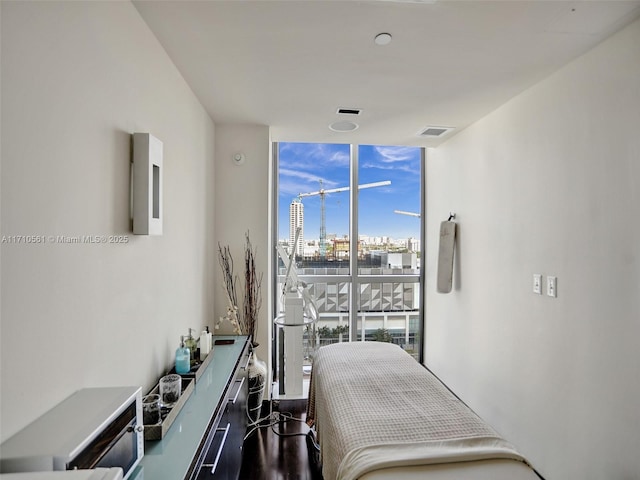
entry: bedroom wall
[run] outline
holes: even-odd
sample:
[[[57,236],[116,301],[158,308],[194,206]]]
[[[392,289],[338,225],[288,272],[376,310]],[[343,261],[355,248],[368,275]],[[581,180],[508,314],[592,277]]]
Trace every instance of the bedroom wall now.
[[[41,244],[3,242],[1,280],[1,440],[5,439],[76,390],[86,386],[141,385],[145,393],[172,363],[180,334],[212,322],[215,256],[213,211],[214,124],[130,2],[1,2],[2,120],[2,159],[1,208],[3,236],[34,235],[51,236],[118,235],[128,239],[120,244],[68,244],[50,239]],[[130,134],[138,131],[151,133],[164,142],[164,235],[155,237],[132,235],[129,216],[130,163]]]
[[[216,127],[216,143],[215,216],[216,234],[215,247],[217,252],[218,245],[229,246],[234,262],[234,271],[240,276],[238,292],[240,302],[244,285],[244,255],[245,235],[248,231],[256,256],[256,272],[263,275],[262,290],[262,305],[256,339],[260,345],[257,351],[258,357],[270,365],[271,353],[271,293],[268,289],[270,275],[268,258],[270,249],[276,249],[270,242],[270,225],[269,204],[271,180],[270,175],[270,135],[268,126],[219,124]],[[222,284],[222,270],[219,266],[216,258],[215,318],[225,315],[228,303]],[[235,153],[244,153],[246,162],[237,166],[232,159]],[[225,322],[220,325],[220,331],[231,331],[229,323]]]
[[[427,154],[427,221],[428,241],[426,363],[464,400],[501,433],[515,444],[548,479],[628,479],[640,476],[640,458],[636,452],[640,441],[640,351],[637,344],[640,337],[640,140],[640,21],[636,21],[580,58]],[[459,233],[453,293],[435,293],[439,222],[451,211],[456,211]],[[557,298],[532,294],[532,274],[558,276]]]

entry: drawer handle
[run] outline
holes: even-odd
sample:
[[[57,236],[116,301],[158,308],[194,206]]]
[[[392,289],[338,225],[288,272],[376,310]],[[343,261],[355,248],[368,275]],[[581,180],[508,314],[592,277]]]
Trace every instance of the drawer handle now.
[[[238,388],[232,400],[230,397],[228,401],[233,404],[235,404],[241,391],[246,377],[243,376],[239,382],[239,387]],[[238,381],[237,379],[235,383],[238,383]]]
[[[250,362],[251,357],[251,353],[250,352],[247,356],[247,360],[245,365],[241,368],[246,371]]]
[[[229,431],[230,427],[230,423],[227,423],[227,426],[224,428],[217,428],[216,431],[222,431],[224,432],[222,440],[214,461],[213,466],[212,464],[211,474],[214,474],[218,465],[223,448],[224,448]]]

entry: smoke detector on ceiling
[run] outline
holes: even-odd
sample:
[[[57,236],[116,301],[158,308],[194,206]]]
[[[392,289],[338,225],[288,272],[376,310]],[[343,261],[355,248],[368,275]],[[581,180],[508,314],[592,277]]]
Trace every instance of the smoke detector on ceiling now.
[[[455,127],[432,126],[428,126],[419,132],[417,135],[422,137],[439,138],[443,137],[455,129]]]
[[[382,46],[390,44],[392,40],[392,35],[388,33],[384,32],[376,35],[374,39],[374,43],[377,45]]]

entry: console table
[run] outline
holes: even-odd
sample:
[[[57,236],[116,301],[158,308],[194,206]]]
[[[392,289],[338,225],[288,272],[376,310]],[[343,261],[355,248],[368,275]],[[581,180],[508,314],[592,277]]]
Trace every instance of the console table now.
[[[182,479],[187,480],[222,479],[237,480],[242,461],[242,443],[247,424],[246,405],[248,388],[249,336],[214,336],[214,340],[235,340],[232,344],[214,345],[213,357],[195,385],[195,389],[176,418],[170,429],[161,440],[145,442],[145,453],[139,465],[131,475],[130,480]]]

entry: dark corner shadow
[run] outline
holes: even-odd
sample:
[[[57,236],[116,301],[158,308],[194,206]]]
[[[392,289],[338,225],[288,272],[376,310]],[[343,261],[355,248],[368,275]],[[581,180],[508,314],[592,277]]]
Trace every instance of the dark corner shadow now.
[[[461,243],[462,233],[461,235],[462,228],[460,223],[456,223],[456,232],[454,252],[454,288],[456,291],[460,291],[462,287],[461,264],[462,264],[461,253]]]

